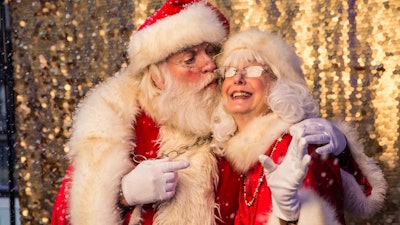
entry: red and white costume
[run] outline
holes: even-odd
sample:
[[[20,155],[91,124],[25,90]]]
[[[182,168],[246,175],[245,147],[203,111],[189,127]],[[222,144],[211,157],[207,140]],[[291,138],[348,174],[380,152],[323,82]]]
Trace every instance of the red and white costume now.
[[[385,192],[386,184],[381,171],[374,161],[364,155],[362,147],[350,127],[338,125],[346,135],[352,153],[359,165],[350,158],[347,168],[348,172],[340,168],[335,157],[331,156],[324,158],[314,152],[316,146],[309,146],[308,151],[312,158],[307,174],[303,181],[303,186],[299,191],[301,206],[298,225],[345,224],[343,211],[351,213],[355,216],[363,218],[369,217],[382,206]],[[239,209],[236,217],[235,224],[251,225],[272,224],[279,224],[279,220],[272,213],[271,194],[265,177],[256,194],[255,192],[264,167],[258,162],[260,154],[270,155],[272,150],[274,150],[271,156],[275,163],[281,162],[288,148],[292,136],[286,133],[281,141],[277,140],[292,125],[279,118],[274,112],[265,116],[254,119],[240,132],[228,141],[224,153],[227,159],[239,173],[243,174],[242,180],[243,184],[239,196]],[[244,193],[245,193],[247,202],[255,201],[251,206],[246,205]]]

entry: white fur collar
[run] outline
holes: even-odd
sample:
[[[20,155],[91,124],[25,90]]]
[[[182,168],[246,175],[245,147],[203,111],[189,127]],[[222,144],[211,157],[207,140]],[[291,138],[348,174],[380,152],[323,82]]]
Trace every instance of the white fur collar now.
[[[74,130],[69,144],[71,148],[70,154],[75,168],[72,174],[71,195],[69,199],[70,205],[71,224],[77,225],[112,224],[122,224],[120,216],[116,209],[116,204],[120,187],[120,178],[133,169],[134,165],[129,161],[129,155],[133,147],[132,142],[135,138],[134,124],[139,113],[142,109],[151,113],[151,105],[138,89],[133,78],[125,72],[120,76],[115,76],[100,84],[88,94],[81,104],[74,118]],[[188,151],[177,158],[186,160],[190,162],[190,167],[179,171],[177,191],[174,198],[159,205],[153,224],[185,224],[189,221],[193,224],[215,224],[214,212],[215,202],[214,189],[218,179],[218,169],[215,157],[209,150],[209,141],[194,146],[192,150]],[[160,153],[180,149],[184,146],[191,146],[198,138],[165,126],[160,129]],[[132,219],[132,224],[141,220],[140,207],[136,207]]]
[[[240,132],[230,139],[227,144],[225,150],[225,156],[237,171],[243,173],[248,171],[258,160],[259,155],[264,153],[270,146],[283,132],[288,130],[291,124],[283,120],[278,115],[271,113],[265,116],[255,118]]]

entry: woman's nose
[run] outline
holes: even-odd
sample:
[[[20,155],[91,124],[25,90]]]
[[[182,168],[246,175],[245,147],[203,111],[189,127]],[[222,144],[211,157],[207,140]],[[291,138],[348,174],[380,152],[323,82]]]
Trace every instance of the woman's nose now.
[[[238,70],[238,72],[237,70],[233,78],[234,79],[234,83],[237,84],[242,85],[246,83],[245,79],[245,75],[242,70]]]

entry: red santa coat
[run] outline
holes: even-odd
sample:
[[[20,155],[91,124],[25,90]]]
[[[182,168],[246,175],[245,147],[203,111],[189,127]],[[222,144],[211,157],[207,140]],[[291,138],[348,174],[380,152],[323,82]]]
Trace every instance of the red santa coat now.
[[[74,169],[70,166],[65,177],[53,208],[52,224],[64,225],[71,224],[93,225],[106,224],[138,224],[140,220],[145,224],[215,224],[220,223],[219,216],[229,224],[232,219],[237,206],[238,179],[219,179],[218,173],[225,173],[224,177],[233,176],[238,176],[222,158],[218,160],[210,150],[208,137],[198,137],[184,133],[171,127],[158,127],[152,118],[151,104],[147,101],[136,87],[134,79],[124,72],[113,77],[92,90],[80,105],[74,119],[74,128],[69,144],[71,150],[70,155]],[[132,151],[152,159],[163,153],[167,154],[174,150],[183,148],[188,146],[192,146],[189,150],[175,158],[190,161],[190,167],[184,170],[179,171],[176,195],[171,200],[158,203],[155,211],[152,205],[138,206],[134,207],[130,213],[126,214],[125,221],[121,216],[121,209],[117,207],[119,195],[121,177],[134,168],[131,158]],[[141,113],[144,111],[149,112],[148,115]]]
[[[386,188],[386,184],[382,173],[375,163],[365,156],[354,138],[354,133],[339,124],[349,140],[352,153],[358,161],[354,161],[349,157],[350,164],[345,168],[347,172],[339,167],[336,157],[331,156],[323,159],[315,152],[316,146],[310,146],[308,152],[312,157],[307,174],[303,182],[303,186],[299,191],[301,206],[298,225],[323,224],[344,224],[344,211],[351,213],[357,212],[356,216],[363,218],[370,216],[377,211],[383,202]],[[272,213],[271,194],[265,178],[256,195],[254,194],[263,169],[257,158],[261,154],[269,154],[277,139],[283,132],[288,130],[291,125],[274,114],[269,115],[254,119],[246,128],[228,141],[224,153],[227,159],[239,173],[247,174],[248,179],[241,178],[245,183],[239,195],[239,209],[234,224],[258,225],[265,224],[279,224],[279,220]],[[278,163],[286,153],[291,139],[291,135],[285,135],[282,141],[278,143],[276,149],[272,155],[273,160]],[[254,199],[254,203],[250,206],[246,205],[244,194],[245,190],[247,203]],[[350,206],[347,201],[348,196],[354,202]],[[375,176],[371,176],[367,172],[371,172]]]
[[[338,215],[335,216],[341,220],[343,225],[344,218],[343,211],[343,189],[340,176],[340,170],[339,165],[335,163],[336,159],[332,156],[327,159],[322,160],[320,156],[315,153],[315,146],[309,146],[308,152],[312,157],[307,174],[304,179],[303,188],[308,188],[314,191],[329,202],[336,209],[334,210]],[[254,193],[263,172],[262,164],[258,163],[251,168],[246,176],[242,178],[242,182],[245,182],[246,192],[246,198],[249,203],[254,198],[254,202],[251,206],[247,206],[244,197],[245,189],[241,189],[239,196],[239,210],[235,222],[238,225],[263,225],[268,219],[268,215],[272,208],[271,192],[268,187],[268,184],[265,179],[259,188],[257,194]],[[282,141],[279,141],[271,157],[275,163],[279,163],[283,160],[291,140],[291,136],[287,134],[283,136]],[[269,155],[275,145],[274,143],[265,154]]]

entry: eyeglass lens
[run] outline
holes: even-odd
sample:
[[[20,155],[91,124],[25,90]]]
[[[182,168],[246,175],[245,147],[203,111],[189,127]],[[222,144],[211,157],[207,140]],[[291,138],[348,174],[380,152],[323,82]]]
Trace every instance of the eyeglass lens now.
[[[252,78],[261,76],[262,74],[265,70],[263,67],[259,66],[250,66],[242,69],[234,68],[235,67],[230,67],[225,70],[223,74],[225,78],[229,78],[235,76],[238,71],[240,71],[243,76]]]

